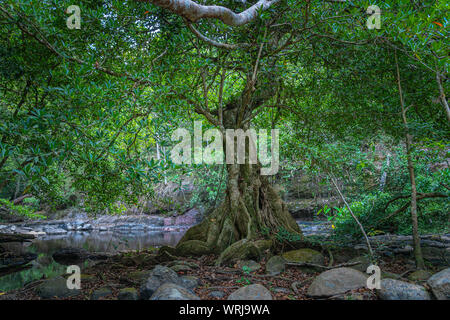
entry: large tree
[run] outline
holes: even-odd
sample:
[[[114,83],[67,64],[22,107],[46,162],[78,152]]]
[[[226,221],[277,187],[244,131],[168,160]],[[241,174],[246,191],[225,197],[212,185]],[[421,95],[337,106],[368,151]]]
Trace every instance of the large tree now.
[[[67,30],[63,12],[71,3],[64,1],[19,2],[8,1],[0,6],[0,12],[6,31],[2,40],[11,51],[22,45],[48,61],[48,66],[23,54],[19,59],[10,51],[7,59],[3,59],[3,69],[12,68],[17,74],[5,91],[11,101],[16,101],[14,110],[8,102],[8,121],[24,120],[22,126],[26,130],[30,112],[40,111],[33,120],[40,123],[40,146],[55,132],[60,133],[57,146],[46,146],[50,151],[58,154],[60,161],[73,157],[73,177],[84,182],[94,176],[100,177],[89,191],[93,195],[108,182],[114,181],[114,188],[120,193],[126,183],[138,181],[147,162],[142,161],[144,149],[131,151],[137,139],[145,146],[143,135],[151,114],[173,122],[192,111],[223,132],[227,129],[247,129],[256,124],[275,128],[282,118],[299,125],[291,128],[293,135],[304,127],[333,132],[329,137],[361,136],[382,127],[396,134],[403,134],[385,116],[399,111],[379,92],[388,92],[393,83],[392,50],[397,48],[405,58],[403,69],[411,62],[438,78],[440,100],[447,109],[444,85],[446,65],[442,60],[443,49],[439,25],[427,25],[420,30],[420,37],[405,37],[401,27],[404,13],[413,10],[430,19],[438,19],[442,10],[441,5],[429,6],[406,3],[401,8],[393,1],[383,7],[383,20],[389,27],[377,31],[366,27],[368,2],[362,5],[341,1],[319,1],[261,0],[251,4],[244,1],[223,0],[220,7],[213,1],[196,2],[188,0],[81,1],[82,30]],[[224,202],[200,224],[190,229],[176,247],[183,254],[221,253],[220,262],[257,255],[271,243],[262,236],[284,230],[294,235],[301,235],[301,231],[267,178],[260,174],[261,164],[227,164],[227,188]],[[31,162],[37,163],[32,141],[8,132],[3,135],[2,145],[12,147],[19,167],[7,172],[5,181],[18,174]],[[123,171],[132,172],[135,179],[114,180]],[[14,167],[8,154],[4,153],[0,169],[7,162]],[[28,100],[30,88],[35,88],[35,101]],[[41,111],[51,111],[51,117],[44,117]],[[120,142],[119,135],[126,136],[126,143]],[[107,159],[115,159],[112,168]],[[322,136],[313,137],[319,144]],[[430,61],[435,61],[435,68],[430,67]],[[431,44],[421,38],[432,39]],[[425,50],[429,44],[433,50]]]

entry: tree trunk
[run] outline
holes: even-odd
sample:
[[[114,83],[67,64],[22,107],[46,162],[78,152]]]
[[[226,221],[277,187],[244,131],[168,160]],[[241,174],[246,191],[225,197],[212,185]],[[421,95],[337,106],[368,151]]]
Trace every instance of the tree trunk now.
[[[395,53],[396,66],[397,74],[397,80],[401,106],[402,112],[401,111],[405,134],[405,138],[408,168],[410,178],[411,188],[411,210],[412,228],[414,249],[414,253],[416,264],[417,269],[425,269],[425,266],[422,254],[418,229],[417,206],[417,193],[415,179],[414,167],[411,154],[412,140],[412,136],[409,132],[408,124],[406,114],[407,108],[405,108],[403,97],[399,70],[397,58],[397,54]]]
[[[184,255],[199,255],[212,253],[220,254],[217,264],[221,264],[242,259],[259,258],[262,252],[271,247],[273,241],[265,239],[263,234],[274,234],[281,229],[297,235],[302,236],[301,230],[294,219],[289,213],[285,204],[271,185],[267,177],[260,174],[261,164],[250,164],[227,164],[226,167],[228,175],[226,195],[223,203],[217,208],[201,223],[189,229],[177,245],[177,254]],[[225,128],[232,128],[237,122],[237,112],[227,111],[223,113]],[[249,128],[241,128],[245,130]]]

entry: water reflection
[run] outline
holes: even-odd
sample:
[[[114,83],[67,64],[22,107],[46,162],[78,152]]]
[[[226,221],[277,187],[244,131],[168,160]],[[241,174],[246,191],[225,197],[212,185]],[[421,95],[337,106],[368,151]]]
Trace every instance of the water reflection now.
[[[23,287],[26,283],[40,279],[44,277],[48,278],[65,273],[67,267],[57,263],[53,260],[52,256],[54,252],[62,248],[69,247],[81,248],[93,252],[108,252],[113,253],[126,250],[141,250],[152,247],[159,247],[165,245],[169,245],[174,246],[181,238],[186,230],[178,230],[169,232],[136,232],[132,233],[104,232],[72,232],[64,235],[52,236],[47,236],[37,239],[30,243],[20,244],[13,243],[4,245],[5,248],[14,252],[32,252],[37,254],[38,258],[34,261],[30,263],[31,268],[7,275],[0,278],[0,291],[8,291]],[[84,265],[80,266],[83,269],[93,264],[89,261],[85,261]]]

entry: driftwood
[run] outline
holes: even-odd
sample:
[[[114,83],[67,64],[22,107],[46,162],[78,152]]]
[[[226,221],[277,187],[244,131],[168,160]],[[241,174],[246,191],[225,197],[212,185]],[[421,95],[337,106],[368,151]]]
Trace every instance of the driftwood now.
[[[33,238],[34,240],[35,236],[31,234],[12,234],[0,233],[0,243],[13,242],[30,242]]]

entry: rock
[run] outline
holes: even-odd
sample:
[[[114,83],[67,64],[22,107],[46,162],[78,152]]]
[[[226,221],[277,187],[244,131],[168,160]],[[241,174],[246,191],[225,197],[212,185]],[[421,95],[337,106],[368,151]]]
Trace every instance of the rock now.
[[[143,271],[136,271],[130,272],[127,276],[129,279],[134,281],[141,282],[146,279],[151,275],[151,271],[147,270]]]
[[[174,225],[187,225],[189,226],[194,225],[200,222],[202,218],[202,214],[201,213],[198,209],[194,208],[187,211],[183,214],[179,216],[178,215],[175,219]]]
[[[285,265],[286,261],[283,257],[279,256],[272,256],[267,262],[265,266],[266,270],[266,274],[267,273],[271,275],[277,275],[284,271],[285,269]]]
[[[423,270],[418,270],[414,272],[410,274],[409,273],[408,279],[412,281],[425,281],[429,279],[432,275],[430,272]]]
[[[203,255],[208,254],[211,252],[211,248],[208,247],[205,243],[205,242],[197,240],[190,240],[179,243],[176,248],[176,254],[180,256],[199,256]]]
[[[110,288],[104,287],[99,289],[98,289],[94,291],[91,295],[90,300],[98,300],[101,298],[112,294],[112,292]]]
[[[150,300],[200,300],[200,298],[185,288],[182,287],[173,283],[165,283],[158,288],[151,297]]]
[[[120,290],[118,296],[118,300],[138,300],[138,293],[136,289],[134,288],[124,288]]]
[[[350,266],[350,268],[366,273],[367,268],[372,264],[369,257],[365,256],[359,256],[348,261],[348,263],[352,263],[359,262],[359,264],[352,266]]]
[[[380,285],[381,289],[377,289],[377,294],[380,299],[385,300],[430,300],[430,296],[426,289],[422,286],[398,280],[390,279],[382,279]]]
[[[66,234],[67,232],[67,231],[61,228],[57,228],[50,226],[46,227],[45,227],[43,231],[47,234],[50,235],[57,235]]]
[[[69,247],[67,248],[63,248],[56,251],[52,256],[55,261],[61,264],[76,264],[81,262],[87,259],[89,255],[89,254],[86,250],[78,248],[73,248]]]
[[[67,289],[67,280],[59,276],[45,281],[41,284],[35,289],[36,294],[43,299],[61,298],[65,298],[75,296],[80,294],[80,290],[76,289]]]
[[[217,298],[219,299],[224,297],[225,295],[225,293],[221,291],[213,291],[209,293],[208,296],[212,298]]]
[[[177,273],[170,268],[159,265],[157,265],[151,272],[147,280],[141,285],[140,292],[141,299],[148,300],[154,293],[162,284],[167,282],[177,284],[179,284],[179,279]]]
[[[368,276],[357,270],[343,267],[329,270],[322,273],[314,279],[308,290],[307,295],[315,297],[325,297],[337,295],[344,293],[348,291],[364,287],[366,286]]]
[[[272,300],[272,297],[268,289],[267,289],[263,286],[259,284],[252,284],[239,289],[230,294],[227,300]]]
[[[197,277],[191,276],[183,276],[179,278],[179,284],[183,287],[190,290],[194,289],[199,285],[199,281]]]
[[[20,254],[9,252],[4,252],[0,257],[0,270],[4,271],[11,268],[14,268],[25,265],[38,257],[37,254],[31,253],[26,253]]]
[[[69,247],[67,248],[63,248],[55,252],[52,256],[55,261],[61,264],[67,265],[76,264],[84,261],[88,259],[97,260],[104,260],[111,256],[111,254],[103,253],[91,253],[83,249],[79,248],[73,248]]]
[[[283,253],[282,257],[289,262],[302,263],[308,263],[320,265],[324,265],[324,256],[319,252],[312,249],[305,248],[305,249],[294,250]],[[306,267],[300,267],[301,270],[305,272],[317,272],[322,270],[315,267],[304,266]]]
[[[180,264],[172,266],[169,268],[176,272],[184,271],[188,271],[193,270],[187,265],[183,264]]]
[[[381,271],[381,278],[383,279],[387,278],[392,279],[400,279],[402,275],[393,273]]]
[[[259,270],[261,267],[261,265],[253,260],[245,260],[247,261],[242,261],[238,263],[238,268],[242,270],[244,270],[244,269],[250,272],[254,272]]]
[[[439,300],[450,300],[450,268],[447,268],[435,274],[431,277],[429,278],[427,282],[429,286],[430,286],[435,297]]]

